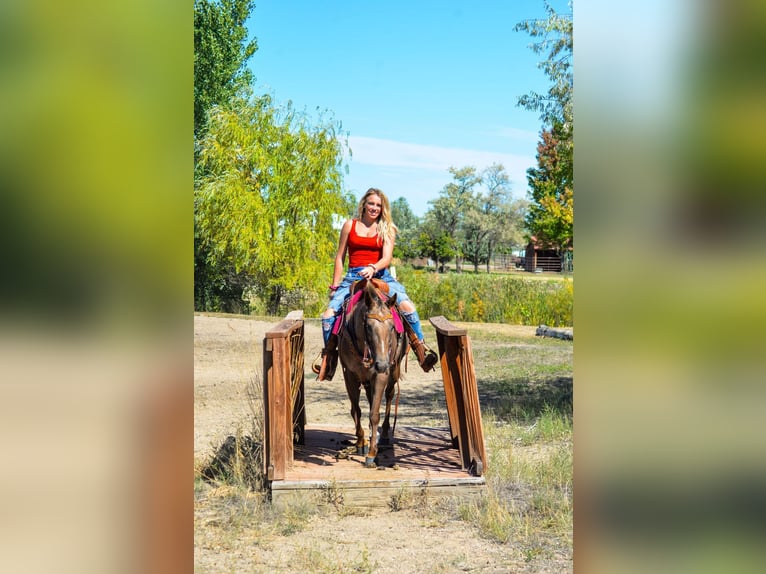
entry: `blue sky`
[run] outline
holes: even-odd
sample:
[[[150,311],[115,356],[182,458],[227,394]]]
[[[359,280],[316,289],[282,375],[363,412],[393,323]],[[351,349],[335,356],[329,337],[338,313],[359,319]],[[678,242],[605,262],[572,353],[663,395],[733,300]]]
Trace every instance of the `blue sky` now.
[[[368,187],[379,187],[393,200],[404,196],[416,215],[423,215],[451,178],[447,168],[471,165],[480,170],[496,162],[502,163],[510,176],[514,198],[526,197],[526,169],[535,164],[535,152],[541,124],[538,114],[516,107],[517,97],[530,91],[546,92],[549,83],[537,66],[540,59],[528,46],[532,40],[526,33],[512,31],[518,21],[546,16],[542,0],[479,0],[471,2],[421,0],[374,2],[358,0],[257,0],[247,28],[258,40],[258,49],[249,64],[256,77],[255,92],[272,94],[279,103],[290,101],[316,119],[318,110],[328,110],[348,134],[352,155],[344,185],[359,197]],[[566,0],[550,2],[559,13],[569,11]]]

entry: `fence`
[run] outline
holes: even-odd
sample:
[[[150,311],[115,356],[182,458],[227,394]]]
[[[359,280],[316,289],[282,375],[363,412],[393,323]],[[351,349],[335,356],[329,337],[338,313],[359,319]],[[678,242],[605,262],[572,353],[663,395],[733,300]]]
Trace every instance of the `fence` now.
[[[264,472],[268,480],[283,480],[288,466],[294,459],[293,443],[304,444],[306,419],[305,412],[304,363],[304,328],[303,311],[292,311],[277,325],[271,330],[267,332],[263,341],[263,366],[264,370],[263,385],[264,425]]]
[[[452,325],[444,316],[430,317],[430,321],[436,330],[442,374],[453,446],[459,449],[463,469],[476,476],[481,476],[486,469],[487,465],[479,400],[470,341],[466,330]]]

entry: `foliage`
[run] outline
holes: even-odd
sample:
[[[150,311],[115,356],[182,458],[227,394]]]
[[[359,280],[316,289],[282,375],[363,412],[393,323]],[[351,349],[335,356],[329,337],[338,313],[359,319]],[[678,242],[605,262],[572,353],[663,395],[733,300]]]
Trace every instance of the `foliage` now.
[[[528,231],[541,245],[554,247],[563,257],[563,251],[572,244],[573,196],[573,133],[574,129],[573,106],[573,74],[572,69],[573,27],[572,14],[558,15],[546,2],[547,19],[525,21],[516,25],[514,30],[527,32],[531,37],[539,40],[529,47],[537,54],[547,53],[546,59],[539,64],[552,84],[546,95],[531,92],[518,98],[518,104],[526,109],[540,112],[540,117],[544,124],[537,152],[538,166],[527,171],[532,204],[525,220]]]
[[[474,271],[477,272],[480,263],[486,263],[489,273],[489,263],[494,254],[499,251],[509,252],[514,245],[519,246],[522,241],[520,230],[526,201],[511,201],[510,181],[503,164],[492,164],[481,173],[481,182],[486,191],[478,193],[475,203],[470,207],[463,224],[462,234],[466,259],[474,264]]]
[[[525,222],[530,234],[543,244],[553,246],[560,254],[571,244],[573,236],[573,171],[571,157],[561,145],[558,128],[554,127],[553,131],[543,130],[537,150],[538,167],[529,169],[527,173],[530,193],[532,200]]]
[[[401,197],[391,203],[391,215],[399,230],[394,249],[394,257],[405,259],[411,259],[420,256],[418,244],[420,220],[412,211],[406,198]]]
[[[194,130],[195,138],[200,136],[205,127],[207,113],[213,106],[225,104],[253,81],[252,74],[246,67],[247,62],[257,49],[257,43],[255,39],[248,41],[246,22],[254,7],[254,0],[194,0]]]
[[[529,46],[537,54],[547,53],[546,59],[538,65],[550,80],[552,84],[546,95],[531,92],[518,98],[518,104],[526,109],[540,112],[544,124],[551,125],[557,121],[563,122],[568,133],[573,123],[573,77],[572,64],[573,42],[573,23],[572,14],[559,14],[545,1],[545,7],[548,17],[544,19],[527,20],[519,23],[514,27],[514,31],[523,31],[538,40]]]
[[[431,207],[426,216],[427,225],[423,228],[428,237],[427,243],[435,259],[441,265],[452,256],[456,257],[458,270],[460,269],[463,256],[463,243],[460,236],[461,229],[467,213],[476,200],[474,188],[481,183],[481,176],[477,174],[475,167],[468,166],[461,168],[450,167],[448,171],[453,175],[453,181],[444,186],[437,199],[429,201]]]
[[[416,271],[405,265],[397,269],[399,279],[418,308],[419,314],[425,317],[442,315],[453,321],[488,322],[528,325],[571,326],[573,322],[573,282],[569,280],[533,280],[502,275],[474,274],[440,274]]]
[[[226,104],[235,97],[246,92],[252,79],[252,74],[245,66],[257,49],[256,39],[248,41],[247,36],[246,22],[254,7],[252,0],[194,0],[194,158],[197,181],[203,169],[199,164],[200,141],[206,131],[208,111],[214,106]],[[194,265],[194,293],[195,309],[237,313],[248,312],[249,308],[242,295],[251,285],[250,277],[226,260],[215,260],[203,244],[196,223],[196,203],[195,199]]]
[[[235,100],[229,107],[217,107],[210,114],[207,134],[201,142],[200,173],[195,194],[195,229],[209,262],[214,265],[226,264],[250,277],[255,293],[267,299],[269,313],[276,313],[284,293],[298,289],[310,289],[329,281],[330,265],[336,247],[337,231],[333,225],[336,216],[348,213],[351,200],[341,191],[343,146],[337,135],[338,125],[320,118],[315,127],[305,115],[297,113],[290,104],[278,110],[269,97],[265,97]]]

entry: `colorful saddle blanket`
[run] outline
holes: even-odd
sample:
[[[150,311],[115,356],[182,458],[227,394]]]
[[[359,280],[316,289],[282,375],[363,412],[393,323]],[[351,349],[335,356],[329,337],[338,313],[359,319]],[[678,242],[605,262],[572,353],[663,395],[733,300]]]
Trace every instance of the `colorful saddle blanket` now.
[[[346,300],[342,311],[336,318],[333,328],[333,334],[338,335],[342,330],[345,323],[351,315],[356,305],[363,295],[367,282],[365,279],[354,282],[350,290],[350,295]],[[371,281],[376,288],[382,300],[385,301],[388,299],[389,287],[386,282],[378,279],[372,279]],[[400,334],[405,330],[397,306],[391,308],[396,333]]]

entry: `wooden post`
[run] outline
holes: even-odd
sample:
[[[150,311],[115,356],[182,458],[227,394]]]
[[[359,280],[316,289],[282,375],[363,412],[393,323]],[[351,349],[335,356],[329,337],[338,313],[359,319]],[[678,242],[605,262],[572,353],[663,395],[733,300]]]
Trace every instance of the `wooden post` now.
[[[263,379],[264,435],[264,472],[270,481],[284,479],[286,470],[293,460],[294,424],[302,425],[297,434],[302,437],[305,424],[303,365],[303,311],[292,311],[287,317],[271,330],[267,332],[263,341],[263,359],[264,375]],[[299,402],[296,410],[293,406],[294,400]]]
[[[480,477],[486,469],[486,457],[478,393],[470,342],[466,330],[453,325],[443,316],[429,318],[436,331],[453,446],[460,449],[462,468]]]

